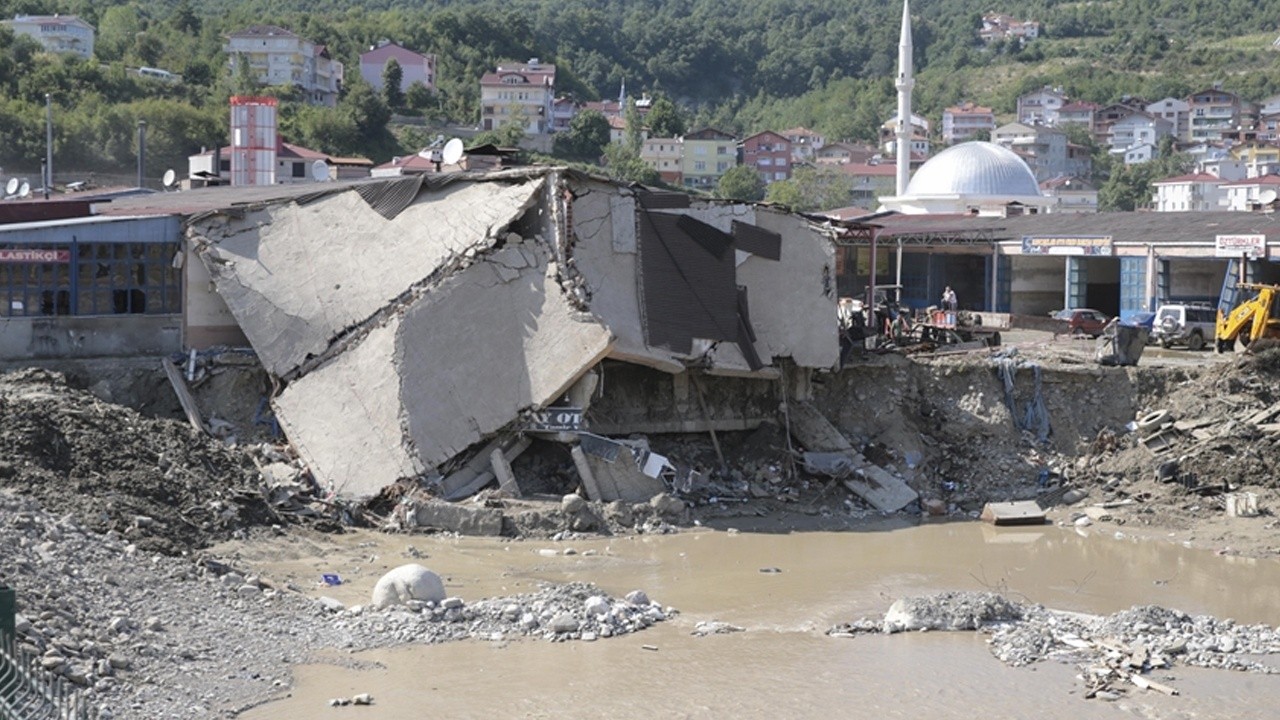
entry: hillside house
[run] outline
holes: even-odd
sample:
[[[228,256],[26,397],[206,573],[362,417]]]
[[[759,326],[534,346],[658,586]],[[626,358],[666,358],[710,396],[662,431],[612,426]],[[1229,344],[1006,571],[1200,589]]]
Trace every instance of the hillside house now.
[[[748,137],[742,141],[742,164],[755,169],[763,181],[767,184],[777,181],[790,179],[792,174],[792,147],[790,142],[784,135],[771,131],[764,131]]]
[[[1276,195],[1280,193],[1280,175],[1269,174],[1263,176],[1223,183],[1220,187],[1225,197],[1226,211],[1247,212],[1271,208],[1274,204]]]
[[[803,163],[811,163],[815,161],[817,151],[823,148],[826,142],[826,138],[816,132],[801,126],[778,132],[791,143],[792,151],[792,164]]]
[[[1193,94],[1187,98],[1189,109],[1189,122],[1187,139],[1191,141],[1216,141],[1233,132],[1241,123],[1243,104],[1238,95],[1216,88],[1210,88]]]
[[[555,94],[556,65],[541,63],[536,57],[525,63],[500,63],[493,72],[485,73],[480,80],[481,130],[494,131],[511,122],[518,122],[524,131],[528,144],[540,150],[548,151],[550,147],[551,120]]]
[[[873,147],[851,143],[838,142],[825,145],[815,151],[814,162],[819,165],[829,164],[858,163],[867,163],[880,156],[880,151]]]
[[[942,135],[944,144],[950,145],[960,142],[975,139],[982,133],[989,133],[996,128],[994,113],[991,108],[980,106],[967,101],[958,105],[945,108],[942,117]]]
[[[1071,124],[1084,126],[1092,134],[1095,130],[1096,113],[1101,108],[1098,104],[1090,102],[1071,102],[1059,108],[1057,126],[1061,127]]]
[[[1037,21],[1023,21],[1006,14],[993,12],[983,15],[979,36],[984,43],[989,43],[1002,39],[1015,39],[1021,43],[1038,38],[1042,25]]]
[[[657,171],[662,180],[668,184],[678,186],[683,184],[682,164],[683,152],[683,138],[657,138],[649,137],[644,140],[640,153],[641,160]]]
[[[1220,186],[1225,182],[1216,175],[1205,172],[1197,172],[1152,182],[1155,193],[1153,200],[1154,209],[1158,212],[1218,211],[1225,202],[1225,195]]]
[[[0,23],[9,27],[17,35],[23,35],[33,38],[49,53],[70,54],[86,59],[92,58],[94,52],[95,28],[75,15],[24,15],[18,14],[11,20],[0,21]]]
[[[1112,154],[1121,155],[1130,147],[1145,144],[1156,146],[1161,138],[1173,136],[1173,126],[1166,120],[1152,116],[1144,112],[1135,112],[1111,124],[1108,139],[1109,150]]]
[[[384,88],[383,75],[385,67],[391,59],[395,59],[403,71],[399,90],[405,91],[414,83],[420,83],[433,92],[436,88],[436,56],[432,54],[421,54],[388,40],[384,40],[360,55],[360,73],[362,78],[375,89]]]
[[[1079,177],[1068,175],[1064,175],[1041,182],[1039,186],[1044,196],[1053,200],[1046,210],[1049,213],[1065,214],[1070,213],[1077,214],[1096,213],[1098,206],[1098,189],[1089,182]]]
[[[1040,124],[1053,126],[1057,124],[1059,111],[1064,105],[1068,104],[1068,98],[1061,88],[1045,87],[1019,96],[1016,104],[1017,122],[1028,125]]]
[[[682,183],[685,187],[697,189],[707,189],[714,188],[723,174],[737,163],[737,142],[733,135],[711,128],[705,128],[685,135],[683,139],[682,168]]]
[[[1190,113],[1190,104],[1184,99],[1169,97],[1147,105],[1144,110],[1151,116],[1163,119],[1171,124],[1173,136],[1179,140],[1186,140],[1188,136]]]

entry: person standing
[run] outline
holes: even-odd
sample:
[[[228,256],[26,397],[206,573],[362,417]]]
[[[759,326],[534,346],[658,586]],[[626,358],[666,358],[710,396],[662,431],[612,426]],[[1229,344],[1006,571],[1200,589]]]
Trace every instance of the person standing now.
[[[942,298],[942,305],[945,315],[945,320],[947,325],[952,326],[956,325],[956,313],[958,309],[958,302],[956,294],[950,286],[946,286]]]

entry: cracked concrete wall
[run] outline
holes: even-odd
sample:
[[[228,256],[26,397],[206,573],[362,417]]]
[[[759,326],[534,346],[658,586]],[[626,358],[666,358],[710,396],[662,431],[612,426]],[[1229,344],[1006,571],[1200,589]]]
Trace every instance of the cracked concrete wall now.
[[[455,254],[491,248],[495,237],[539,200],[542,179],[510,185],[496,182],[457,182],[436,191],[427,191],[392,221],[381,217],[353,190],[300,206],[292,203],[253,212],[241,220],[219,217],[198,224],[196,230],[211,242],[202,254],[217,287],[268,371],[278,376],[288,375],[311,356],[320,356],[343,331],[364,322],[439,269]]]
[[[802,367],[827,368],[834,366],[839,356],[834,278],[834,251],[830,242],[801,217],[746,204],[706,204],[695,201],[693,208],[666,212],[688,214],[729,234],[734,220],[759,226],[782,234],[781,260],[774,261],[738,251],[737,283],[748,288],[750,316],[757,335],[756,351],[768,365],[774,357],[791,357]],[[581,183],[577,188],[573,208],[573,228],[578,240],[572,251],[575,264],[587,280],[592,294],[591,309],[607,323],[618,339],[611,357],[675,373],[683,371],[686,357],[647,345],[641,320],[637,272],[635,202],[629,191],[601,183]],[[718,372],[752,373],[736,343],[715,343],[708,355]],[[695,343],[695,355],[707,343]]]
[[[748,287],[749,313],[757,334],[756,350],[767,364],[772,357],[791,357],[798,366],[810,368],[832,368],[839,359],[834,245],[802,217],[765,208],[757,208],[754,224],[782,235],[780,260],[774,261],[750,254],[737,268],[738,284]]]
[[[577,379],[608,353],[613,337],[597,317],[574,310],[557,282],[548,247],[529,241],[504,247],[484,260],[440,282],[354,346],[289,385],[275,404],[292,443],[299,448],[318,480],[348,496],[368,496],[401,477],[419,474],[453,458],[471,445],[509,425],[525,409],[544,406],[562,395]]]
[[[678,356],[660,348],[648,347],[639,311],[636,201],[632,193],[601,183],[582,183],[576,186],[572,209],[573,233],[578,241],[571,251],[575,265],[585,279],[590,290],[592,311],[606,321],[617,339],[610,357],[643,364],[673,373],[683,371],[684,367]]]

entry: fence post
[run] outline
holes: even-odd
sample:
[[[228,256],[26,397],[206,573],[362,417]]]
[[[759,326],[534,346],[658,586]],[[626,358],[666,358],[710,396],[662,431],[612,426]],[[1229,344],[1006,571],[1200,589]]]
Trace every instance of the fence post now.
[[[0,637],[6,636],[13,637],[15,632],[15,617],[16,609],[15,590],[7,586],[3,583],[0,583]]]

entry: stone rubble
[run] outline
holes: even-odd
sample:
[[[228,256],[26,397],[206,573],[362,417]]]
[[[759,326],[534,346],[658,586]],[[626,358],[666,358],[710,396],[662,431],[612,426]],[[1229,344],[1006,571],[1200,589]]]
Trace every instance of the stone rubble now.
[[[280,694],[290,683],[291,665],[317,660],[319,650],[356,651],[389,645],[472,639],[499,641],[528,638],[560,642],[613,637],[638,631],[670,618],[676,611],[649,600],[641,590],[616,599],[589,584],[546,585],[534,593],[469,601],[450,596],[438,602],[413,600],[381,611],[369,606],[346,607],[332,598],[315,599],[239,572],[209,556],[172,557],[145,552],[117,531],[98,534],[78,524],[71,514],[59,517],[43,511],[34,500],[0,492],[0,581],[18,590],[18,644],[40,659],[40,666],[79,685],[86,700],[102,709],[102,718],[225,718]]]
[[[1176,664],[1268,674],[1280,673],[1280,668],[1255,658],[1280,653],[1280,630],[1264,625],[1243,625],[1209,616],[1195,616],[1157,606],[1138,606],[1106,616],[1082,615],[1013,602],[993,592],[949,592],[928,596],[904,598],[895,602],[882,620],[864,619],[832,627],[827,634],[834,637],[853,637],[859,634],[938,630],[973,630],[987,633],[992,654],[1006,664],[1020,667],[1047,660],[1078,664],[1088,697],[1106,697],[1124,690],[1112,684],[1124,679],[1139,687],[1150,686],[1176,694],[1176,690],[1145,678],[1141,675]]]

